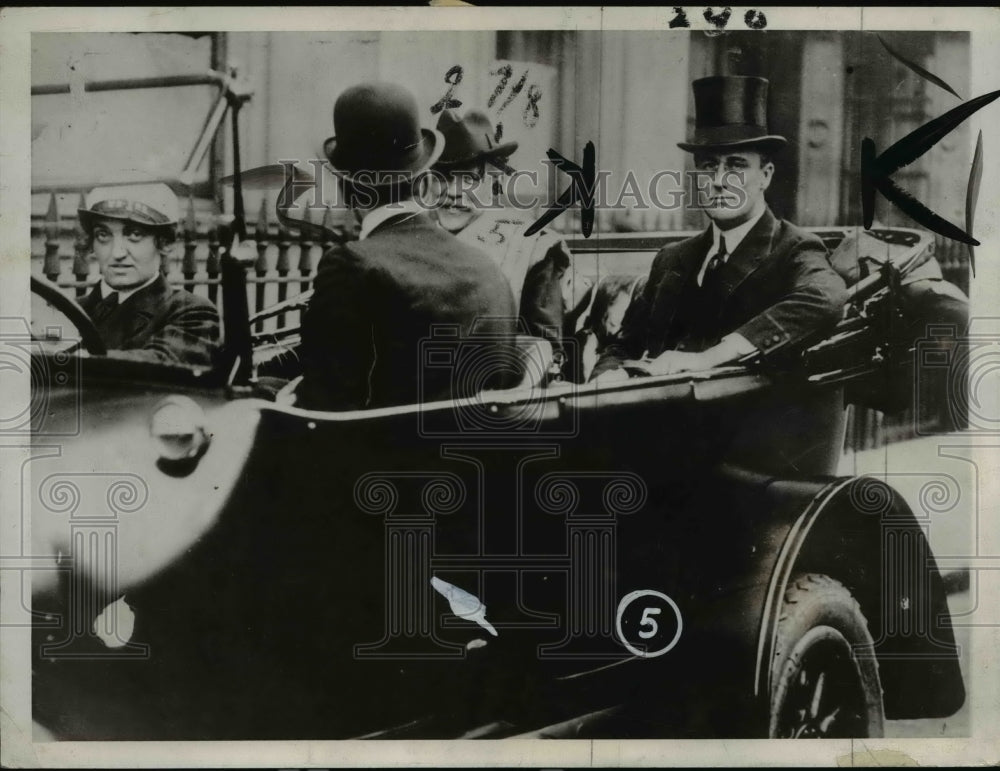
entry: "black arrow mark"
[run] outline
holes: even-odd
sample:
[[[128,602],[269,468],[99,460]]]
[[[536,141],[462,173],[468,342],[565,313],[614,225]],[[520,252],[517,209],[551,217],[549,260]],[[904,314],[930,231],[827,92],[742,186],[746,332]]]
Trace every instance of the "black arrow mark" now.
[[[588,141],[584,146],[582,167],[566,159],[553,149],[549,149],[547,153],[550,160],[557,168],[571,177],[571,185],[557,199],[554,204],[534,223],[524,232],[526,237],[536,233],[575,203],[579,201],[581,208],[581,229],[585,238],[589,238],[592,232],[594,220],[594,193],[596,161],[596,151],[592,141]]]
[[[975,212],[978,201],[980,187],[983,168],[983,151],[982,130],[978,134],[976,146],[967,187],[966,206],[966,231],[972,233]],[[975,258],[973,246],[969,244],[969,255],[973,276],[975,275]]]
[[[889,178],[894,172],[916,160],[971,115],[1000,96],[1000,90],[972,99],[919,127],[876,157],[875,141],[867,137],[863,139],[861,147],[861,185],[863,221],[865,229],[870,229],[874,218],[874,196],[876,188],[887,199],[914,220],[934,232],[965,244],[978,246],[979,242],[960,228],[947,221],[918,201]]]
[[[892,48],[880,34],[875,35],[888,53],[909,69],[922,78],[927,80],[947,91],[959,99],[963,99],[947,82],[905,57],[900,53]]]

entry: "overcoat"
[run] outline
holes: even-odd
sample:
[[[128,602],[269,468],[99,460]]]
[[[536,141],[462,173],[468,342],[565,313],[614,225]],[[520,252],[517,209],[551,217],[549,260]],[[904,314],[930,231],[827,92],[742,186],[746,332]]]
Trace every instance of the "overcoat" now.
[[[80,300],[80,305],[94,321],[109,351],[120,357],[201,367],[212,367],[220,347],[220,321],[216,308],[208,299],[169,285],[161,275],[148,286],[140,289],[106,312],[101,307],[102,297],[99,285]]]
[[[426,213],[404,214],[381,223],[365,239],[337,245],[321,258],[313,285],[314,291],[301,328],[303,380],[297,390],[298,405],[312,409],[335,410],[363,409],[470,396],[483,389],[510,387],[517,383],[512,356],[518,313],[509,283],[490,256],[462,242],[433,223]]]
[[[698,352],[713,346],[729,333],[739,333],[767,357],[832,328],[841,316],[848,294],[842,277],[830,266],[826,249],[819,238],[784,220],[777,220],[768,209],[717,271],[713,281],[699,287],[696,278],[713,242],[712,229],[661,249],[654,259],[643,293],[635,298],[624,316],[620,338],[606,348],[591,377],[620,366],[623,360],[657,356],[670,348]]]

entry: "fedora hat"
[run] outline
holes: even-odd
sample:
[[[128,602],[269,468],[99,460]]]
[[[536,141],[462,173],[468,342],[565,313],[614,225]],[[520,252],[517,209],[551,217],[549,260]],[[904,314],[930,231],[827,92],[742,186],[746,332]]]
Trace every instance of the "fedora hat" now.
[[[161,228],[173,227],[177,224],[179,216],[179,205],[176,196],[167,185],[160,183],[96,187],[85,196],[85,208],[78,208],[78,215],[82,226],[89,231],[97,218],[107,218],[137,223],[148,227]]]
[[[779,150],[787,143],[784,137],[769,133],[767,126],[767,107],[768,81],[762,77],[740,76],[712,76],[695,80],[692,84],[695,100],[696,123],[692,141],[678,144],[681,149],[691,152],[706,150],[745,149],[757,149],[769,153]]]
[[[488,118],[484,113],[474,110],[467,112],[461,120],[451,110],[443,110],[436,128],[445,137],[445,148],[434,167],[446,170],[481,162],[487,162],[509,174],[513,174],[514,170],[505,161],[519,147],[517,142],[493,144],[494,129]]]
[[[333,111],[334,135],[324,142],[324,152],[332,167],[345,178],[351,179],[361,172],[401,172],[413,177],[435,162],[443,151],[444,139],[438,131],[420,127],[416,98],[407,89],[392,83],[364,83],[349,88],[337,98]]]

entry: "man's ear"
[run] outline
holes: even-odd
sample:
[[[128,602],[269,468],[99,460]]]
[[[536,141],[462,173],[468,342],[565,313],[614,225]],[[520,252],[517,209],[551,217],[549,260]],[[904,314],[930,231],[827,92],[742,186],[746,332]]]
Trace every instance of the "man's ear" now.
[[[773,177],[775,170],[775,165],[769,160],[762,163],[762,167],[763,179],[761,188],[763,192],[767,190]]]

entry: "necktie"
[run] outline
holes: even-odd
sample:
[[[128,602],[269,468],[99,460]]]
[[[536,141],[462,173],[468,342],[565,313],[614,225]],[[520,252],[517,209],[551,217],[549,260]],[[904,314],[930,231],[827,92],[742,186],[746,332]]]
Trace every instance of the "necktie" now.
[[[101,299],[94,307],[93,313],[91,315],[95,324],[99,324],[109,317],[114,310],[118,306],[119,296],[117,292],[113,292]]]
[[[707,286],[711,281],[715,279],[719,268],[725,261],[727,253],[724,236],[720,235],[719,247],[717,252],[709,259],[703,276],[702,287]]]

